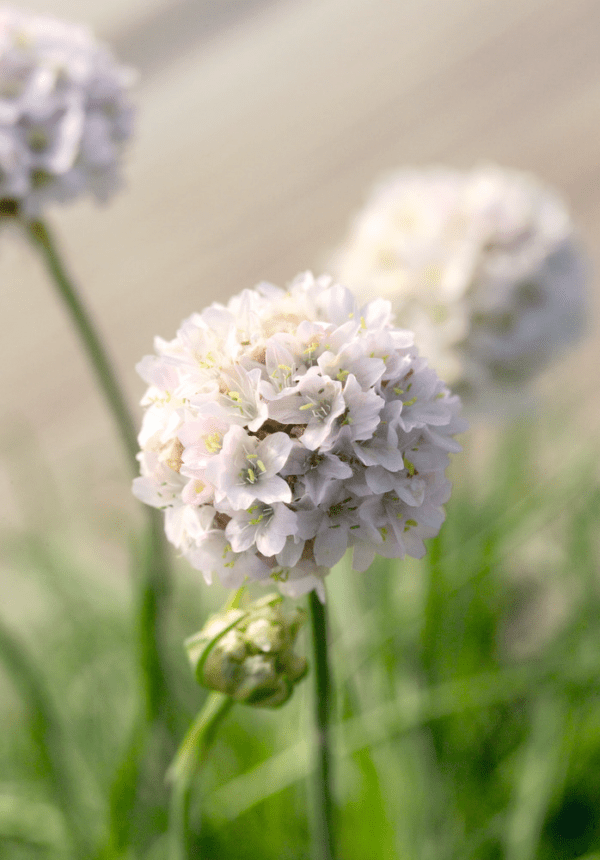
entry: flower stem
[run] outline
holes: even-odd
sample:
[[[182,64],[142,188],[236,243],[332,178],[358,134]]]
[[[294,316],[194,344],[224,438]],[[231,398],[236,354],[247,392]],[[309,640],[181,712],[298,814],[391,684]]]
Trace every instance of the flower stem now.
[[[86,308],[60,257],[56,244],[46,224],[40,220],[23,222],[32,245],[40,253],[60,297],[66,306],[115,422],[130,470],[134,476],[138,473],[136,457],[138,451],[135,424],[107,352]],[[148,522],[148,549],[142,566],[140,612],[142,661],[146,676],[149,719],[155,719],[165,699],[164,667],[161,652],[162,626],[169,589],[167,555],[160,511],[144,506]]]
[[[115,800],[109,822],[109,845],[120,846],[125,839],[143,776],[143,759],[153,736],[150,728],[159,729],[158,736],[165,739],[161,744],[161,765],[165,767],[172,750],[170,717],[171,697],[168,681],[164,639],[164,627],[170,590],[169,565],[161,511],[143,506],[147,520],[147,528],[142,551],[137,555],[135,565],[138,596],[138,631],[140,652],[139,656],[145,696],[144,708],[139,729],[134,731],[132,740],[116,773],[111,793]],[[66,307],[115,423],[131,474],[135,476],[138,472],[136,458],[138,450],[135,423],[104,345],[81,298],[62,261],[53,237],[43,221],[22,221],[24,229],[35,250],[40,254],[58,294]]]
[[[327,646],[327,623],[325,606],[320,600],[316,592],[311,590],[309,597],[313,644],[315,688],[315,739],[316,755],[315,792],[313,800],[313,830],[314,860],[334,860],[332,780],[330,737],[331,703],[332,695]]]
[[[233,699],[221,693],[212,693],[207,699],[203,708],[191,726],[183,740],[168,773],[168,779],[174,781],[170,815],[170,847],[169,860],[188,860],[191,856],[189,840],[189,813],[192,781],[197,768],[205,762],[208,751],[215,737],[218,727],[234,703]]]
[[[100,337],[96,331],[89,315],[62,263],[55,244],[46,225],[40,220],[25,222],[26,229],[30,239],[41,255],[44,261],[61,298],[65,304],[75,325],[98,381],[114,418],[132,472],[137,475],[136,458],[138,447],[136,436],[135,424],[120,388],[117,378]]]

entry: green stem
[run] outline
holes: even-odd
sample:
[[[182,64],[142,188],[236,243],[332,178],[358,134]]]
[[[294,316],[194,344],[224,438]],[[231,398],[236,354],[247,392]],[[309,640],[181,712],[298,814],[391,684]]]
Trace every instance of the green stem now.
[[[144,750],[140,738],[149,738],[148,726],[166,726],[168,731],[170,697],[167,680],[164,638],[164,626],[169,596],[169,582],[168,559],[161,511],[144,506],[148,525],[144,546],[145,554],[135,562],[140,575],[137,583],[139,591],[138,615],[140,651],[140,661],[146,696],[144,720],[147,729],[134,732],[134,740],[126,753],[113,787],[113,794],[125,803],[119,803],[121,820],[126,821],[130,818],[137,794],[137,788],[141,775]],[[60,298],[66,307],[116,425],[131,473],[135,477],[138,473],[136,457],[138,450],[135,423],[106,350],[89,314],[61,260],[55,241],[44,222],[36,220],[22,222],[29,239],[42,258]],[[121,839],[113,817],[110,837],[117,842]]]
[[[203,765],[220,724],[234,703],[233,699],[221,693],[212,693],[207,699],[205,705],[188,731],[169,770],[168,777],[174,782],[172,797],[170,819],[170,834],[171,838],[169,860],[188,860],[191,856],[189,840],[189,813],[193,778],[198,767]]]
[[[58,293],[69,313],[116,424],[131,472],[134,476],[138,474],[136,456],[139,449],[134,421],[105,348],[88,312],[62,262],[53,237],[43,220],[23,222],[28,236],[45,263]],[[161,657],[162,622],[164,618],[168,596],[168,565],[161,511],[144,506],[148,522],[148,553],[143,566],[140,607],[142,662],[146,671],[149,718],[155,719],[165,696],[164,669]]]
[[[145,537],[144,552],[141,566],[141,575],[138,582],[139,593],[138,616],[140,652],[140,660],[146,691],[147,716],[149,722],[160,719],[167,723],[168,711],[172,704],[171,695],[167,681],[167,669],[165,639],[165,624],[169,597],[168,562],[162,511],[149,507],[146,512],[149,521]]]
[[[330,860],[334,859],[332,778],[330,732],[332,694],[327,645],[327,623],[325,606],[320,600],[316,592],[312,591],[309,595],[309,604],[311,620],[313,644],[315,691],[315,738],[316,756],[315,793],[313,800],[313,839],[315,860]]]
[[[135,424],[120,388],[117,378],[102,342],[92,323],[91,319],[61,261],[54,242],[45,224],[39,220],[24,223],[30,239],[42,256],[60,296],[68,309],[113,416],[133,474],[137,474],[136,455],[138,451]]]

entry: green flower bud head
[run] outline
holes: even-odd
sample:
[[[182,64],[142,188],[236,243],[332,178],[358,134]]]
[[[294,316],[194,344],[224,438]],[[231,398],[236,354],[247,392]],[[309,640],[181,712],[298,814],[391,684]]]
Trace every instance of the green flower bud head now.
[[[308,669],[306,659],[293,653],[295,640],[306,616],[302,609],[296,608],[284,614],[282,607],[283,597],[277,594],[271,594],[251,603],[244,609],[239,608],[222,611],[211,616],[201,631],[186,640],[185,644],[190,662],[201,685],[226,694],[236,701],[260,707],[279,707],[291,697],[294,685],[304,677]]]

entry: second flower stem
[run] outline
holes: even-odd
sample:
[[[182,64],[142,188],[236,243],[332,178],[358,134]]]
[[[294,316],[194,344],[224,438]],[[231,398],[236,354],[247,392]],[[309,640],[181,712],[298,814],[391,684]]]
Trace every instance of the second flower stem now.
[[[325,605],[321,602],[316,592],[312,591],[309,595],[309,603],[313,643],[315,691],[315,741],[316,753],[315,794],[313,800],[313,830],[314,860],[334,860],[332,779],[330,729],[332,705],[332,694],[327,642],[327,622]]]
[[[127,838],[129,825],[143,778],[143,759],[148,753],[148,745],[153,737],[162,738],[160,756],[165,767],[172,750],[170,717],[171,699],[168,680],[164,638],[164,629],[170,589],[169,565],[161,511],[144,507],[148,524],[142,550],[136,559],[138,602],[138,629],[140,652],[140,664],[145,696],[139,726],[134,731],[114,779],[111,795],[116,799],[108,825],[108,856],[112,856],[112,847],[120,853]],[[23,226],[34,249],[40,254],[56,290],[69,315],[116,426],[130,472],[134,477],[138,472],[136,457],[138,449],[135,423],[104,344],[87,309],[65,267],[53,238],[45,223],[39,220],[24,221]]]
[[[60,296],[66,306],[89,359],[99,385],[106,399],[116,423],[120,438],[126,452],[128,464],[134,475],[137,474],[136,455],[138,451],[135,424],[129,410],[107,353],[86,309],[62,263],[55,244],[47,227],[41,220],[25,222],[26,229],[33,246],[40,252]]]
[[[116,425],[131,473],[135,476],[138,472],[136,457],[138,451],[135,424],[110,359],[95,325],[62,261],[55,242],[46,224],[42,220],[23,221],[28,236],[34,248],[40,253],[55,287],[69,314]],[[165,669],[162,644],[165,607],[169,592],[167,555],[160,510],[145,507],[148,524],[146,557],[142,566],[140,612],[140,629],[142,660],[146,681],[149,719],[154,720],[163,706],[167,694],[164,673]]]
[[[207,699],[203,708],[189,729],[179,749],[168,774],[173,783],[169,830],[171,838],[169,860],[190,860],[189,832],[189,816],[192,782],[197,769],[203,765],[218,728],[235,701],[224,694],[212,693]]]

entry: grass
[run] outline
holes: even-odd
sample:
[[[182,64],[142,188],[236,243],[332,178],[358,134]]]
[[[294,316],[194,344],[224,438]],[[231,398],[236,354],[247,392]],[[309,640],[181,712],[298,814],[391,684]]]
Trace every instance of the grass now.
[[[534,441],[521,428],[499,442],[484,476],[461,477],[458,456],[446,523],[422,560],[379,561],[365,574],[352,573],[344,560],[330,576],[331,654],[336,685],[334,745],[336,819],[340,860],[600,860],[600,628],[599,557],[600,491],[596,485],[591,451],[547,474]],[[169,789],[164,780],[165,765],[204,700],[185,662],[181,641],[199,627],[222,596],[202,587],[186,568],[179,569],[167,636],[171,706],[166,720],[144,723],[146,688],[133,585],[129,592],[91,571],[81,571],[74,552],[50,534],[38,535],[33,528],[3,533],[3,563],[28,581],[43,609],[27,627],[3,610],[0,644],[0,855],[3,859],[160,860],[167,858]],[[221,727],[205,770],[195,780],[191,809],[192,835],[189,856],[212,860],[303,860],[309,856],[310,683],[302,683],[289,703],[273,713],[235,706]]]

